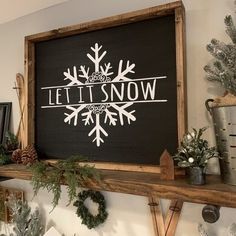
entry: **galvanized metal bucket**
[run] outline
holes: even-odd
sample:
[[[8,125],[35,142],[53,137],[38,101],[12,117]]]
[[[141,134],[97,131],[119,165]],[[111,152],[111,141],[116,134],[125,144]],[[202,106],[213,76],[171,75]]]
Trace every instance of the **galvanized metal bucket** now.
[[[227,106],[211,107],[210,104],[213,100],[209,98],[206,102],[206,107],[212,116],[213,120],[216,139],[217,148],[219,153],[222,158],[220,162],[221,173],[223,181],[228,184],[236,185],[236,106]]]

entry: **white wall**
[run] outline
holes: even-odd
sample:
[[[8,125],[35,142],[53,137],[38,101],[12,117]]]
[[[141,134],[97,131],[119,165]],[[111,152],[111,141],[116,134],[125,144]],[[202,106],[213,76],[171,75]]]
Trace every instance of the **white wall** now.
[[[16,94],[12,88],[15,78],[17,72],[23,73],[24,55],[24,36],[56,28],[101,18],[161,4],[170,1],[160,0],[134,0],[130,1],[122,0],[117,1],[113,0],[72,0],[63,4],[46,9],[0,26],[0,101],[13,101],[13,112],[12,129],[16,131],[19,120],[19,112]],[[213,126],[204,106],[204,101],[208,98],[223,93],[220,89],[211,84],[204,79],[203,66],[212,58],[205,50],[206,44],[214,37],[225,41],[228,40],[225,34],[223,19],[226,14],[234,14],[233,0],[184,0],[186,11],[187,41],[187,50],[188,114],[189,128],[193,127],[197,128],[208,125]],[[57,208],[50,215],[49,212],[51,208],[50,202],[53,196],[45,192],[41,192],[33,201],[32,205],[39,204],[48,226],[55,224],[59,231],[71,236],[76,233],[81,236],[111,236],[115,235],[130,236],[150,236],[154,235],[152,226],[152,222],[147,203],[147,199],[143,197],[114,193],[104,193],[108,203],[109,217],[106,223],[102,226],[90,231],[80,224],[80,220],[75,214],[75,209],[73,206],[65,207],[66,203],[66,197],[64,197]],[[201,213],[202,205],[185,203],[182,215],[177,230],[176,236],[197,236],[197,223],[202,222]],[[209,230],[210,235],[226,236],[226,229],[235,219],[236,210],[227,208],[221,208],[221,219],[216,223],[212,225],[204,224]],[[28,181],[16,180],[11,180],[0,184],[3,185],[20,188],[26,191],[26,199],[32,200],[32,188]],[[208,137],[211,143],[214,144],[212,128],[208,132]],[[211,169],[217,172],[218,164],[213,161]],[[63,196],[66,196],[65,188],[63,188]]]

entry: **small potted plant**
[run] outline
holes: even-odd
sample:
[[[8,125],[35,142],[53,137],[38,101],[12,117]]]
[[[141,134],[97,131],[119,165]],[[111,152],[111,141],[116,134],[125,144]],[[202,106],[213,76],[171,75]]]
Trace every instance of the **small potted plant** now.
[[[172,157],[178,162],[178,166],[182,167],[183,168],[188,168],[189,182],[190,184],[199,185],[205,184],[205,168],[207,164],[209,159],[216,157],[218,157],[217,152],[215,147],[209,147],[208,142],[208,141],[202,138],[202,136],[204,132],[207,128],[206,127],[202,128],[198,129],[200,130],[193,129],[193,132],[188,132],[184,136],[177,153]]]

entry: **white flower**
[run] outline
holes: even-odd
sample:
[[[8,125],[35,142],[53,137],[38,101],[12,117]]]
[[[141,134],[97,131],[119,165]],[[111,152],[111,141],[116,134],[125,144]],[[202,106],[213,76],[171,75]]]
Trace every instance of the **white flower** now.
[[[188,160],[189,163],[193,163],[194,161],[194,160],[191,156]]]
[[[192,133],[188,133],[187,136],[186,134],[187,140],[191,141],[194,137],[195,138],[196,135],[195,132],[190,132]]]
[[[187,140],[191,140],[192,138],[191,134],[187,134],[186,136]]]

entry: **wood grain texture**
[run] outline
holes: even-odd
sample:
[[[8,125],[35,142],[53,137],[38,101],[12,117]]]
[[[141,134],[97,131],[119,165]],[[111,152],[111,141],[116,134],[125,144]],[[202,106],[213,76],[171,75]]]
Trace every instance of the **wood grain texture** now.
[[[172,200],[170,204],[170,206],[165,219],[165,227],[166,229],[165,236],[174,236],[177,227],[181,212],[183,204],[183,201],[181,200]]]
[[[18,128],[16,136],[17,136],[20,146],[21,147],[24,142],[25,126],[24,122],[25,118],[25,108],[26,110],[25,97],[26,93],[25,92],[25,83],[23,75],[19,73],[17,73],[16,76],[16,84],[15,88],[17,93],[18,100],[20,112],[20,119]]]
[[[160,179],[160,175],[156,174],[121,171],[101,170],[102,181],[99,183],[95,181],[89,181],[84,183],[84,187],[100,190],[146,196],[153,196],[161,198],[186,201],[189,202],[207,204],[213,204],[228,207],[236,207],[236,187],[222,183],[220,176],[207,176],[207,181],[206,185],[200,186],[195,186],[189,185],[184,177],[178,177],[172,181],[165,181]],[[15,164],[9,164],[11,165],[0,166],[0,176],[30,180],[33,174],[24,166]]]
[[[179,142],[186,130],[186,123],[187,117],[185,101],[185,84],[184,80],[185,74],[185,51],[184,12],[184,8],[181,1],[177,1],[171,3],[136,11],[115,16],[93,21],[65,27],[25,37],[25,75],[26,83],[25,87],[27,107],[24,118],[24,123],[26,126],[23,144],[23,148],[30,144],[35,144],[35,43],[45,41],[51,39],[55,39],[83,33],[117,26],[159,17],[171,14],[175,14],[176,20],[176,49],[177,75],[177,97],[178,127],[178,136]],[[125,168],[122,170],[156,173],[160,173],[158,167],[142,165],[138,165]],[[101,163],[95,163],[102,168],[107,169],[120,170],[121,168],[126,166],[122,162],[121,165],[117,164],[110,165]],[[176,169],[176,174],[183,172]]]
[[[173,158],[171,157],[167,150],[165,150],[161,156],[160,161],[160,178],[163,180],[174,180],[175,177],[174,164]]]
[[[174,12],[176,8],[184,6],[181,1],[177,1],[170,3],[161,5],[145,9],[131,12],[101,19],[74,25],[56,29],[32,35],[26,37],[26,41],[37,42],[43,41],[51,39],[69,36],[86,32],[113,27],[147,19],[150,19],[170,14]]]
[[[161,166],[149,165],[128,164],[126,163],[118,163],[102,162],[80,162],[80,164],[84,165],[89,163],[89,164],[94,166],[95,168],[105,170],[125,171],[136,172],[142,172],[160,174],[161,172]],[[185,170],[176,166],[174,168],[174,172],[176,176],[184,176],[185,174]],[[49,159],[45,161],[51,164],[53,164],[57,163],[58,160],[54,159]]]
[[[178,111],[177,109],[178,121],[178,136],[179,144],[182,139],[183,135],[186,133],[187,127],[187,118],[186,87],[186,57],[185,40],[186,36],[185,31],[185,11],[183,6],[175,9],[176,35],[176,64],[177,92],[177,97],[178,105],[177,103]]]
[[[181,212],[183,204],[183,201],[179,200],[171,200],[170,206],[165,217],[164,215],[161,208],[161,203],[159,198],[150,195],[149,200],[150,209],[151,213],[153,222],[154,230],[156,236],[174,236],[177,226]]]
[[[147,199],[149,199],[149,204],[152,217],[154,229],[155,236],[165,236],[165,227],[162,213],[160,203],[160,199],[156,197],[151,196]]]
[[[35,112],[35,44],[28,40],[25,40],[25,80],[26,80],[25,84],[25,88],[24,90],[26,94],[25,96],[25,100],[26,108],[23,122],[25,125],[25,131],[24,140],[22,144],[22,148],[24,148],[28,145],[30,144],[34,144],[35,140],[34,136]]]

